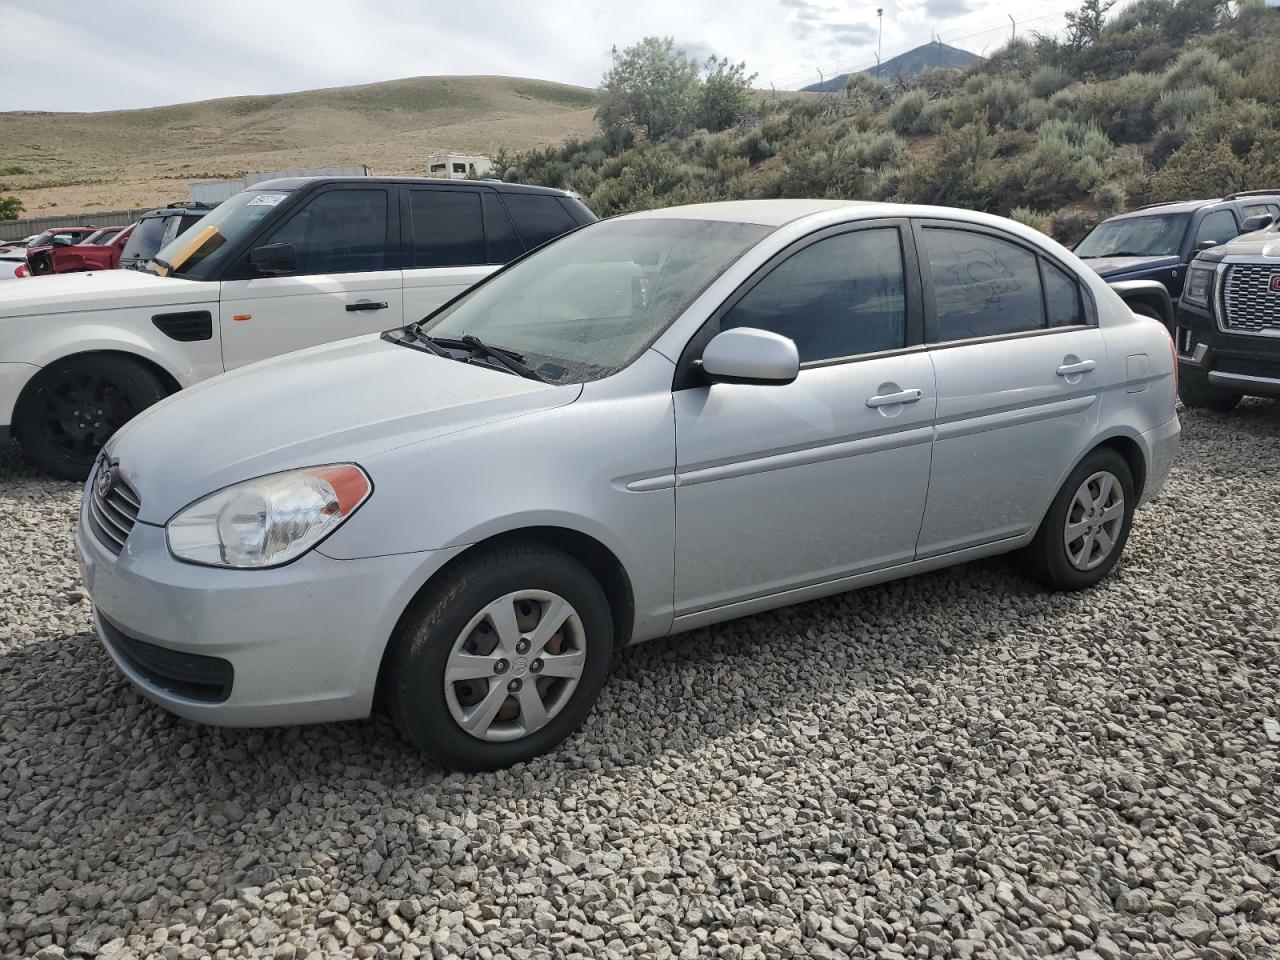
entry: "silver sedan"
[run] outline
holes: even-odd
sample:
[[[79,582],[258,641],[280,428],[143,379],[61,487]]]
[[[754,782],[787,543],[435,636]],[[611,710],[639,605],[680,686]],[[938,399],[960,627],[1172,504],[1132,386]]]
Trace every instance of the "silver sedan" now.
[[[149,697],[186,718],[226,725],[287,724],[364,717],[380,702],[412,742],[458,769],[498,768],[554,748],[585,719],[618,648],[744,615],[995,554],[1020,552],[1020,567],[1052,590],[1088,589],[1113,571],[1139,505],[1160,493],[1178,445],[1173,347],[1161,324],[1132,314],[1100,278],[1060,245],[1011,221],[956,209],[798,200],[737,202],[652,211],[585,226],[497,273],[418,324],[280,357],[209,381],[153,406],[113,437],[87,484],[76,540],[102,641],[121,670]]]

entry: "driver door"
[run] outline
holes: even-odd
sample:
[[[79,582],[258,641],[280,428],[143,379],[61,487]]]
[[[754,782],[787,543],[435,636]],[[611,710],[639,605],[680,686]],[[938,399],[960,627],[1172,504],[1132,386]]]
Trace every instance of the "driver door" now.
[[[382,185],[341,185],[317,193],[259,244],[291,244],[296,253],[296,269],[285,274],[253,276],[248,279],[221,282],[220,325],[225,369],[229,370],[265,358],[318,344],[390,329],[403,323],[402,275],[397,259],[398,216],[395,191]]]
[[[798,244],[770,266],[711,324],[766,329],[794,340],[802,363],[797,380],[784,386],[722,383],[676,390],[677,482],[676,610],[679,616],[912,561],[925,507],[936,396],[931,361],[923,349],[923,319],[913,250],[901,221],[880,221],[826,232]]]

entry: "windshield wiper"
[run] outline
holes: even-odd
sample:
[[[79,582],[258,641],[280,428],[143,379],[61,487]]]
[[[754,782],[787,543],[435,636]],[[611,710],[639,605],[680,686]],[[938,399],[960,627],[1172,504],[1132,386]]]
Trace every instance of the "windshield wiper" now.
[[[540,382],[548,382],[533,369],[523,362],[523,357],[518,353],[488,345],[477,337],[473,335],[464,335],[457,342],[473,352],[492,359],[508,370],[520,376]]]

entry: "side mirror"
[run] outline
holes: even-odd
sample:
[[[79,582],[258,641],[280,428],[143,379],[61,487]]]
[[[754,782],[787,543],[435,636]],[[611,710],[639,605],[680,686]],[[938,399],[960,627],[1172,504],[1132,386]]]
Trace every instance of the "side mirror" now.
[[[779,385],[793,382],[798,376],[800,360],[795,342],[778,334],[758,329],[744,327],[725,330],[714,337],[705,348],[700,362],[703,374],[710,383],[770,384]]]
[[[262,246],[255,248],[250,252],[249,259],[252,266],[261,273],[270,274],[281,274],[294,272],[298,269],[296,250],[294,245],[289,243],[277,243]]]
[[[1246,218],[1240,228],[1242,234],[1252,232],[1263,229],[1271,225],[1274,221],[1274,216],[1267,214],[1257,214]]]
[[[1220,245],[1219,241],[1207,240],[1197,242],[1196,249],[1198,251],[1202,251],[1210,249]]]
[[[66,235],[57,235],[52,238],[51,244],[54,246],[62,246],[62,247],[74,245],[76,241],[73,237]]]

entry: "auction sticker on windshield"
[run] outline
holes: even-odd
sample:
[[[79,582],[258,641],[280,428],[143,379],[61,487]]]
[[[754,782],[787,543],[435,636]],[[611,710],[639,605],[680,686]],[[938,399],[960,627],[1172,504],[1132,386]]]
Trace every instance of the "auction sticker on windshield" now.
[[[259,194],[248,201],[248,206],[273,206],[277,205],[285,199],[288,194]]]

